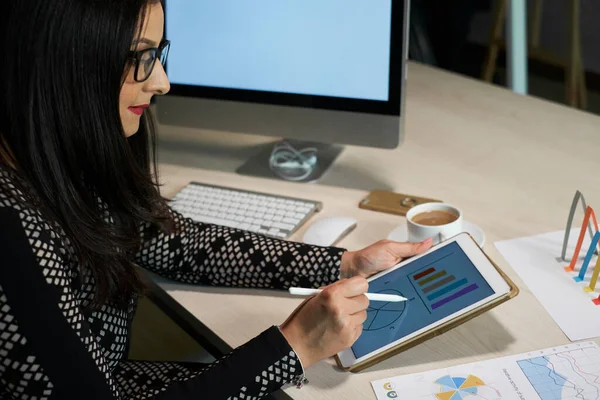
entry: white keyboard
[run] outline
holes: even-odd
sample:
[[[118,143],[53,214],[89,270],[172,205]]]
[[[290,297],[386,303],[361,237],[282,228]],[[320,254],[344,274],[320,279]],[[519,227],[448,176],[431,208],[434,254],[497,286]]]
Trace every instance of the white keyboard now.
[[[192,182],[175,195],[170,204],[172,208],[187,217],[199,222],[215,224],[254,232],[275,238],[287,239],[313,214],[319,211],[322,207],[321,202],[279,196],[230,188]]]

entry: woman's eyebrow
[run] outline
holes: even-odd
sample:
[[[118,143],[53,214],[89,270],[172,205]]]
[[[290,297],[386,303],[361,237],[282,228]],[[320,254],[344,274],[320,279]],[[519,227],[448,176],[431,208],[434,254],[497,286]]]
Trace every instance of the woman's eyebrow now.
[[[157,45],[157,43],[149,39],[145,38],[142,38],[135,40],[133,43],[134,46],[137,46],[139,44],[146,44],[150,46],[156,47]]]

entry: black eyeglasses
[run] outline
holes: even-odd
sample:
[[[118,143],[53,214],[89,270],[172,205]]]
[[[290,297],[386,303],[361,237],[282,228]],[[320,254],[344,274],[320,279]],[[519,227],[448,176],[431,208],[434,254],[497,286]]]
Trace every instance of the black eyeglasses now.
[[[159,46],[158,48],[150,48],[139,51],[130,51],[130,57],[135,61],[134,78],[136,82],[143,82],[147,80],[153,72],[157,59],[160,59],[161,64],[165,66],[169,52],[170,46],[170,41],[164,40]]]

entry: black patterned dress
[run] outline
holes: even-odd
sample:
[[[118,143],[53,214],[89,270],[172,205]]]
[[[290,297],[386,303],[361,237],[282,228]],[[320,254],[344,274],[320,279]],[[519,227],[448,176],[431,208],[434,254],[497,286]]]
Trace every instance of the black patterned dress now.
[[[173,362],[128,361],[126,352],[131,324],[136,306],[134,298],[126,308],[109,303],[98,310],[89,309],[95,285],[93,277],[77,263],[72,245],[60,227],[44,219],[38,210],[29,205],[16,183],[22,183],[11,170],[0,167],[0,398],[33,400],[66,399],[258,399],[291,382],[304,373],[300,361],[277,327],[273,326],[255,338],[208,366],[195,367]],[[267,238],[256,234],[215,225],[195,223],[172,210],[177,232],[168,236],[145,225],[141,227],[142,245],[134,261],[139,265],[162,276],[181,282],[223,286],[284,289],[292,286],[319,287],[338,280],[342,249],[318,247]]]

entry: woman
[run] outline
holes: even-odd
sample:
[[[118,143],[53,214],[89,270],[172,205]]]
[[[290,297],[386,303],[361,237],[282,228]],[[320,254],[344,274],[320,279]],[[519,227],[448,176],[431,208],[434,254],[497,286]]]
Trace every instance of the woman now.
[[[213,225],[194,223],[168,208],[153,179],[153,126],[146,107],[153,96],[168,93],[169,85],[163,66],[170,44],[163,39],[164,12],[158,0],[2,0],[0,7],[0,50],[3,55],[0,70],[0,358],[0,397],[39,399],[181,399],[260,398],[285,384],[302,382],[305,368],[350,346],[360,336],[368,302],[364,294],[368,286],[364,278],[428,248],[432,243],[410,244],[380,242],[358,252],[272,240],[256,234]],[[280,327],[275,326],[211,365],[127,361],[128,333],[138,297],[144,290],[133,263],[171,279],[192,283],[246,287],[329,286],[319,295],[305,301]],[[250,272],[235,272],[242,263]]]

